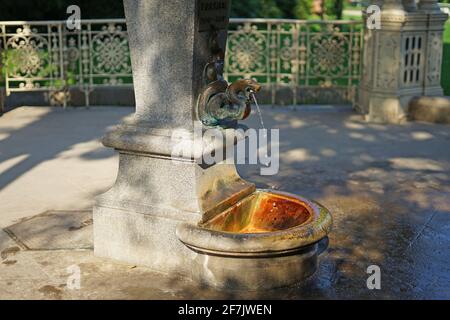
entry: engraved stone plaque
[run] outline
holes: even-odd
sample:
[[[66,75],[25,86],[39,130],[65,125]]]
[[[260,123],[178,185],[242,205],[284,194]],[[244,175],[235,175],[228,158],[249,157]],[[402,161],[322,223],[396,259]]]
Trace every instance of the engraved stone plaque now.
[[[204,32],[212,30],[227,30],[229,20],[230,2],[229,0],[199,0],[199,32]]]

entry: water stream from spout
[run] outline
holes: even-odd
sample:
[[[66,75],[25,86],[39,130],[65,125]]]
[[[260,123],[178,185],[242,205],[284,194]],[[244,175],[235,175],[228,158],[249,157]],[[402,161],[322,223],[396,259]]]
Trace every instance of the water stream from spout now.
[[[263,129],[263,135],[266,140],[267,136],[267,132],[263,119],[261,109],[257,101],[256,97],[254,93],[251,94],[253,95],[251,95],[257,108],[257,110],[259,117],[261,125]],[[270,165],[268,164],[262,164],[267,167]]]
[[[266,127],[265,127],[262,115],[261,109],[257,101],[256,97],[254,93],[251,94],[253,95],[251,95],[257,108],[257,111],[259,116],[260,122],[262,126],[263,129],[266,130]],[[266,136],[266,132],[264,135]]]

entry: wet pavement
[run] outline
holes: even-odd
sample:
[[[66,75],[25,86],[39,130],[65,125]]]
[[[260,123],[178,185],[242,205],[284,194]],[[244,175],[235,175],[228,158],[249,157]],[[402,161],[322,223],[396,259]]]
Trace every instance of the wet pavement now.
[[[106,127],[132,112],[131,108],[80,109],[67,111],[20,110],[0,118],[0,201],[0,246],[0,299],[30,298],[35,299],[239,299],[265,298],[284,299],[450,299],[450,126],[415,123],[398,126],[368,124],[346,108],[275,109],[263,107],[265,126],[280,129],[280,170],[276,176],[260,176],[258,166],[239,166],[239,171],[245,179],[255,182],[258,187],[287,191],[317,200],[333,212],[334,224],[327,250],[320,256],[318,272],[303,283],[292,287],[260,292],[219,291],[201,286],[183,279],[153,272],[149,269],[97,258],[93,255],[90,208],[93,197],[109,187],[115,179],[117,156],[101,147],[98,138]],[[381,272],[381,290],[368,290],[368,266],[379,265]],[[81,271],[81,289],[69,288],[74,266]],[[255,115],[246,125],[258,128],[259,121]],[[52,184],[41,180],[53,171]],[[51,195],[45,195],[45,204],[37,195],[44,191]],[[27,155],[25,166],[20,160],[23,155]],[[76,179],[77,171],[84,179]],[[22,122],[14,127],[14,120]]]

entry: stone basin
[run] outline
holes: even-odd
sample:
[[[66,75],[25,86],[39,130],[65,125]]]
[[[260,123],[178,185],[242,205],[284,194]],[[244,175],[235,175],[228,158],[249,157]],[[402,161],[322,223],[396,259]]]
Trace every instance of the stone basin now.
[[[180,224],[177,228],[177,236],[189,249],[195,252],[192,273],[193,279],[215,287],[234,289],[248,289],[252,290],[267,289],[291,285],[299,282],[314,273],[317,267],[318,244],[331,231],[332,219],[328,210],[318,203],[293,194],[269,190],[258,190],[223,212],[209,220],[197,225],[186,223]]]

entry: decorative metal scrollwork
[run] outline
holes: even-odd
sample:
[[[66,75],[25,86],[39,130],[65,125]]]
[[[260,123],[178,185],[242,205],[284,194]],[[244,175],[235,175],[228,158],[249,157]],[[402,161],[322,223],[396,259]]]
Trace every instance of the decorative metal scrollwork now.
[[[6,64],[7,66],[8,75],[13,78],[19,78],[24,81],[19,83],[19,87],[23,89],[31,89],[35,87],[39,87],[39,83],[34,83],[32,78],[45,77],[49,71],[43,67],[49,63],[48,50],[48,41],[43,37],[37,34],[35,28],[33,31],[27,24],[21,28],[17,28],[16,34],[7,40],[6,45],[7,58],[9,59]]]
[[[266,87],[272,87],[272,104],[285,103],[289,104],[308,103],[346,103],[355,101],[355,87],[358,83],[360,74],[360,64],[362,45],[362,27],[360,22],[313,21],[262,19],[251,20],[239,19],[230,25],[235,27],[229,33],[227,52],[228,59],[225,74],[226,79],[232,81],[244,77],[254,77]],[[279,96],[286,97],[286,90],[291,91],[289,103],[284,97],[281,102]]]
[[[311,66],[310,73],[314,75],[328,76],[340,76],[346,74],[348,71],[348,56],[346,55],[347,51],[348,42],[346,38],[340,35],[319,35],[311,38]]]
[[[228,44],[230,48],[228,55],[229,59],[229,64],[228,69],[232,72],[242,73],[245,74],[257,72],[265,72],[265,55],[264,49],[266,45],[266,39],[264,35],[259,32],[256,26],[247,23],[242,26],[238,26],[238,31],[230,35],[228,39]]]
[[[296,104],[301,103],[331,103],[351,102],[354,98],[355,87],[358,83],[361,70],[361,52],[363,43],[361,22],[284,20],[266,19],[231,19],[227,47],[224,75],[224,79],[230,83],[243,78],[254,78],[266,88],[270,88],[272,103]],[[3,63],[6,69],[5,80],[6,92],[38,90],[56,91],[67,90],[67,86],[81,90],[84,94],[88,106],[90,93],[98,86],[132,86],[132,73],[125,19],[106,20],[83,20],[80,30],[70,31],[65,29],[65,21],[56,22],[0,23],[0,34]],[[290,90],[290,99],[280,99],[280,91]]]
[[[108,79],[104,79],[104,83],[115,85],[124,82],[113,75],[122,74],[131,74],[131,65],[129,61],[129,50],[127,38],[120,25],[109,24],[108,26],[103,26],[102,31],[93,37],[91,46],[92,50],[93,68],[94,73],[111,75]]]

